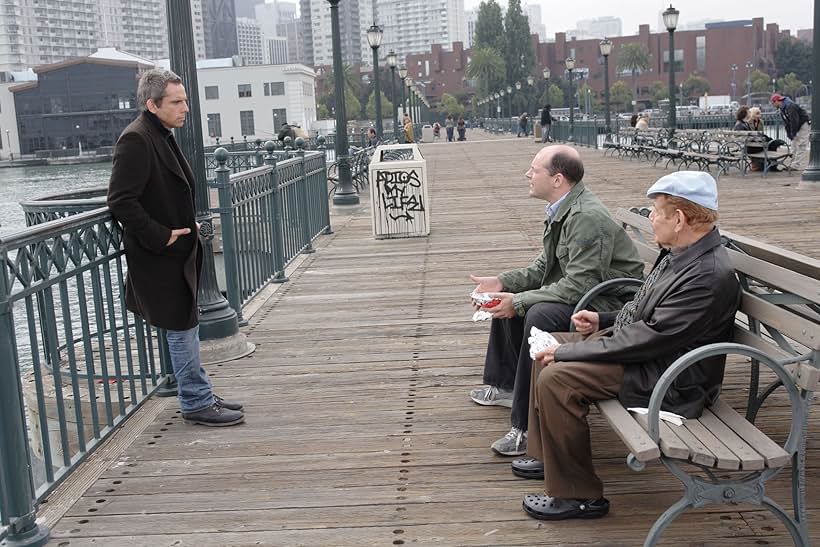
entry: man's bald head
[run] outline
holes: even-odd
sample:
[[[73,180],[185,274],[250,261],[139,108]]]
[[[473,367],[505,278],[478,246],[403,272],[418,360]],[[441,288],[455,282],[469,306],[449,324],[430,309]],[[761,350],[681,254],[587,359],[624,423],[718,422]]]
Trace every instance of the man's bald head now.
[[[536,157],[536,162],[548,170],[550,175],[561,174],[572,184],[579,182],[583,179],[584,173],[584,167],[579,153],[576,148],[566,145],[551,145],[543,148],[539,151]]]

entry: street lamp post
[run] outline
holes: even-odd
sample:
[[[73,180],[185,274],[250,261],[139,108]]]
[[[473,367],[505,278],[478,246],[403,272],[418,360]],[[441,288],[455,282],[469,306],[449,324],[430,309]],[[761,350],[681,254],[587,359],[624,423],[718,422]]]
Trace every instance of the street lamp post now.
[[[522,85],[521,81],[516,81],[515,83],[515,87],[516,91],[520,91],[522,87]],[[519,111],[519,115],[520,117],[520,113]]]
[[[512,93],[513,87],[509,84],[506,89],[507,93],[508,101],[508,118],[512,118]],[[510,120],[510,132],[512,132],[512,123]]]
[[[5,131],[7,139],[7,144],[9,152],[9,160],[13,162],[13,152],[11,148],[10,135],[10,131],[11,130],[7,129]]]
[[[669,137],[673,135],[676,129],[676,115],[675,92],[675,63],[674,32],[678,22],[679,12],[670,4],[669,8],[663,12],[662,17],[669,34],[669,115],[668,119],[669,129]]]
[[[608,59],[612,49],[612,41],[605,37],[599,44],[600,52],[604,59],[604,88],[605,110],[605,144],[611,144],[611,122],[610,99],[609,76]]]
[[[811,125],[810,136],[810,145],[809,164],[805,171],[803,172],[799,186],[800,189],[820,189],[820,124],[816,123]],[[813,57],[815,60],[820,58],[820,25],[820,3],[815,2],[814,7],[813,47]],[[816,95],[812,93],[811,106],[814,113],[820,112],[820,94]],[[816,62],[812,71],[812,76],[817,75],[820,70]],[[809,82],[810,87],[812,85],[813,77]]]
[[[751,71],[754,66],[751,60],[745,63],[745,68],[747,69],[747,73],[746,86],[747,90],[746,97],[746,104],[747,106],[751,104]]]
[[[736,94],[736,72],[738,67],[737,64],[731,64],[730,68],[732,72],[731,89],[731,101],[735,100]]]
[[[500,107],[501,105],[499,112],[500,113],[499,118],[502,119],[504,118],[503,99],[506,93],[505,89],[502,88],[499,92],[500,98],[501,96],[500,103]]]
[[[776,93],[776,78],[773,77],[771,80],[772,86],[772,94]]]
[[[502,89],[502,92],[496,92],[494,93],[494,97],[496,101],[496,116],[499,121],[500,121],[501,116],[502,112],[501,99],[503,91]]]
[[[336,117],[335,138],[335,149],[338,178],[338,186],[333,198],[334,205],[357,205],[360,201],[356,188],[353,187],[349,159],[349,147],[346,122],[345,96],[344,89],[345,85],[341,49],[341,35],[339,17],[339,0],[327,0],[330,5],[331,15],[333,62],[333,68],[335,84],[335,113]]]
[[[406,108],[405,104],[406,98],[405,94],[406,86],[406,79],[408,71],[405,65],[399,68],[399,74],[401,81],[401,98],[402,118],[406,113]],[[403,143],[404,141],[403,120],[400,133],[400,138],[399,142]]]
[[[396,99],[395,82],[395,75],[397,63],[397,57],[394,51],[391,49],[387,56],[387,62],[391,72],[391,91],[393,116],[393,138],[398,139],[398,103]]]
[[[533,99],[535,95],[534,79],[535,78],[531,75],[527,77],[527,83],[529,87],[529,96],[527,102],[527,110],[530,115],[531,120],[534,128],[534,122],[533,116],[536,109],[533,104]],[[533,128],[533,134],[533,136],[535,132]]]
[[[78,156],[82,156],[82,150],[81,139],[79,134],[80,126],[79,124],[75,124],[75,129],[77,132],[78,155]]]
[[[374,23],[367,31],[367,40],[373,52],[373,68],[374,90],[374,95],[376,119],[376,130],[378,139],[381,140],[383,136],[382,109],[381,111],[382,104],[380,89],[380,78],[379,69],[378,50],[382,41],[383,33],[382,29]]]
[[[569,134],[567,142],[572,143],[574,142],[574,107],[575,97],[573,87],[573,71],[575,67],[575,58],[570,57],[565,60],[565,65],[568,72],[570,103],[570,117],[569,115],[570,127]]]

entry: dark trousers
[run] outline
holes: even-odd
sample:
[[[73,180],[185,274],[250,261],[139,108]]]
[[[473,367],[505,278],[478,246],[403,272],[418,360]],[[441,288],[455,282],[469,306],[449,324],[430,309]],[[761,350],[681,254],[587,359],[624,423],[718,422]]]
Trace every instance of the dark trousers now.
[[[528,411],[532,362],[529,353],[528,337],[532,326],[548,332],[563,332],[569,330],[573,306],[555,302],[544,302],[533,305],[522,318],[518,316],[510,319],[493,319],[486,356],[483,380],[485,384],[494,386],[507,390],[513,390],[513,400],[511,414],[511,426],[526,430],[528,425]]]
[[[589,428],[586,417],[593,402],[616,398],[623,380],[624,368],[621,364],[593,362],[557,362],[546,366],[534,365],[532,369],[531,389],[529,410],[531,427],[528,433],[528,455],[544,463],[545,494],[553,497],[583,499],[596,499],[603,496],[603,484],[593,468]],[[554,336],[561,342],[576,342],[584,340],[584,336],[577,333],[558,333]],[[600,336],[600,331],[591,335],[591,339]]]

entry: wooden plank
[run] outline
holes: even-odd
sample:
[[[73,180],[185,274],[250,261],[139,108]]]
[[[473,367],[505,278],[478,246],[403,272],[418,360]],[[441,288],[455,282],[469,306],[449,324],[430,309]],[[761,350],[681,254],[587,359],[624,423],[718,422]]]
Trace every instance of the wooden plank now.
[[[737,470],[740,466],[740,459],[724,444],[723,439],[716,436],[697,419],[687,419],[683,426],[699,440],[714,456],[716,460],[715,466],[717,469],[732,470]]]
[[[816,304],[820,304],[820,281],[800,274],[782,267],[727,248],[733,268],[774,287],[781,288],[785,292],[797,295]]]
[[[638,461],[647,462],[660,457],[660,450],[644,429],[637,423],[617,399],[596,402],[597,406],[610,425]]]
[[[809,277],[820,280],[820,260],[763,242],[759,240],[729,231],[721,230],[722,234],[730,239],[748,253],[755,257]]]
[[[659,424],[660,428],[660,448],[665,456],[671,458],[685,460],[689,460],[690,451],[688,447],[675,433],[679,426],[671,426],[661,419]],[[635,413],[633,417],[643,428],[644,430],[648,431],[649,427],[647,415]]]
[[[711,433],[720,438],[721,442],[739,459],[738,463],[741,469],[746,470],[756,470],[764,468],[764,461],[762,457],[730,428],[715,415],[711,410],[707,408],[699,420],[701,424],[707,428]]]
[[[767,467],[774,468],[781,467],[789,463],[791,459],[790,455],[779,445],[741,416],[722,400],[718,399],[710,408],[716,417],[735,432],[746,443],[754,448],[765,460]]]
[[[744,292],[742,296],[740,311],[778,330],[785,336],[815,350],[820,350],[820,324],[811,321],[766,301],[757,296]],[[820,292],[820,281],[816,289]]]

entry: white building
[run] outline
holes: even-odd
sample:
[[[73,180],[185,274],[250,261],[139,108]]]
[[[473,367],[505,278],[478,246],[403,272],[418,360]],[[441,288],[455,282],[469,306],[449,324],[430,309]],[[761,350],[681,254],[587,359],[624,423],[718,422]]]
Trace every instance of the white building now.
[[[467,32],[466,39],[465,43],[467,48],[472,48],[474,43],[475,29],[477,20],[478,12],[477,10],[467,10],[465,13],[465,17],[467,28]]]
[[[265,50],[264,55],[265,59],[264,64],[287,64],[289,61],[289,52],[288,48],[289,44],[289,40],[285,37],[264,37]]]
[[[316,76],[312,69],[303,65],[276,65],[232,67],[228,58],[221,67],[197,69],[204,144],[216,144],[217,136],[221,142],[227,142],[232,137],[237,140],[244,138],[268,140],[275,136],[284,121],[308,129],[316,119],[316,104],[314,90]]]
[[[573,30],[567,31],[567,38],[588,39],[602,39],[606,37],[615,37],[622,36],[622,19],[612,16],[604,16],[602,17],[582,20],[577,22],[577,28]]]
[[[238,49],[239,55],[244,58],[246,64],[251,65],[262,65],[265,61],[265,51],[266,47],[263,43],[263,37],[260,25],[258,21],[254,19],[240,17],[236,19],[236,26]]]
[[[546,27],[542,21],[542,9],[540,4],[525,4],[523,7],[523,12],[528,18],[530,34],[537,34],[539,38],[539,42],[544,42],[546,39]]]
[[[431,44],[440,44],[449,49],[454,41],[468,42],[468,19],[464,7],[464,0],[377,0],[378,24],[384,28],[384,35],[381,48],[386,52],[393,49],[401,59],[408,54],[429,52]]]

